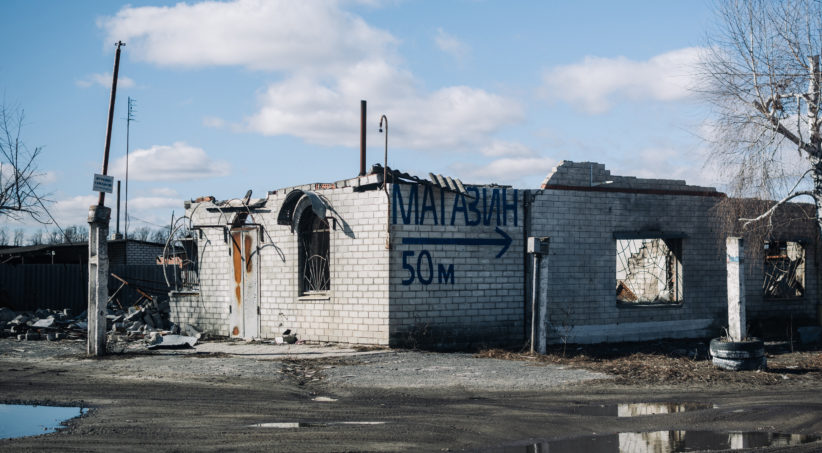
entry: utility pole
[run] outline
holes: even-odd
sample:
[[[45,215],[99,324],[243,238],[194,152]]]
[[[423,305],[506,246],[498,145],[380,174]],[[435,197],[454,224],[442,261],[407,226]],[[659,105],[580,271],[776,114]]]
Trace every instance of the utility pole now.
[[[129,224],[128,211],[128,191],[129,181],[128,177],[129,173],[129,158],[130,136],[130,122],[135,120],[134,115],[135,111],[136,99],[128,97],[127,106],[127,130],[126,153],[125,184],[125,200],[124,229],[124,238],[128,240],[128,228]]]
[[[104,206],[105,198],[105,190],[100,190],[98,204],[90,206],[88,215],[89,229],[89,255],[88,310],[88,331],[87,356],[101,356],[105,354],[106,326],[106,306],[108,299],[108,284],[109,262],[107,240],[110,219],[111,209]],[[108,164],[113,116],[114,112],[121,48],[125,44],[118,40],[116,50],[104,153],[102,175],[106,177]]]

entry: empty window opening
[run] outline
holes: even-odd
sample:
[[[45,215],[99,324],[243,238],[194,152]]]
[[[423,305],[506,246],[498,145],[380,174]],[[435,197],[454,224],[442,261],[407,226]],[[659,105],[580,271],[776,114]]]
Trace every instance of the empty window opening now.
[[[681,255],[682,239],[645,238],[643,239],[616,239],[616,294],[618,303],[635,304],[664,303],[679,303],[682,299],[682,274]]]
[[[329,256],[330,242],[329,225],[325,220],[317,216],[311,209],[307,209],[300,218],[299,225],[299,247],[300,293],[304,295],[326,292],[330,289],[330,279]]]
[[[772,241],[764,243],[764,276],[763,289],[765,298],[780,299],[803,297],[805,289],[805,250],[801,243],[789,241]]]

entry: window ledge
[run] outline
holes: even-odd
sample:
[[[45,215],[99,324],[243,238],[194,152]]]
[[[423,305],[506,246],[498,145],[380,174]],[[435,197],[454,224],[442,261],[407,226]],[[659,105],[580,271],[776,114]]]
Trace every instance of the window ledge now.
[[[318,301],[330,301],[332,297],[330,292],[326,293],[317,293],[309,294],[298,296],[298,300],[303,302]]]
[[[617,301],[617,308],[626,308],[630,309],[634,308],[638,309],[649,308],[682,308],[684,304],[682,301],[673,303],[655,303],[651,302],[647,303],[629,303],[621,302]]]

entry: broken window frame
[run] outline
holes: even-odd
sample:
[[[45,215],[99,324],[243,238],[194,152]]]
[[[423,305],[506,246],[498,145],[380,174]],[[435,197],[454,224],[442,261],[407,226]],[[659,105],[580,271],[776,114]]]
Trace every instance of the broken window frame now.
[[[682,256],[685,233],[639,232],[615,232],[614,236],[615,242],[615,274],[616,292],[615,296],[617,305],[622,307],[643,306],[682,306],[684,298],[683,260]],[[653,262],[636,272],[630,272],[629,258],[646,249],[647,245],[663,252],[657,256],[642,258]],[[630,282],[632,273],[640,277],[634,277],[635,283]],[[639,286],[640,283],[646,287],[643,291]],[[652,289],[655,282],[657,290]]]
[[[807,253],[805,240],[770,240],[763,243],[763,275],[762,290],[764,299],[775,301],[801,299],[805,296]],[[791,259],[791,246],[797,247],[799,254],[796,260]],[[779,284],[784,281],[784,285]]]
[[[317,216],[311,208],[307,208],[302,212],[298,224],[298,288],[300,296],[325,295],[331,290],[330,257],[330,226],[326,219]]]

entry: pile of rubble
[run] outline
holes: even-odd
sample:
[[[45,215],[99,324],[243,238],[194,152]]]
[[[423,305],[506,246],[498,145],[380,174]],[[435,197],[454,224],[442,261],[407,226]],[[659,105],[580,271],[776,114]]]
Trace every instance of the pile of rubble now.
[[[169,320],[170,307],[168,299],[161,300],[157,297],[145,295],[133,305],[123,308],[118,301],[109,301],[107,309],[107,330],[112,340],[123,341],[146,340],[152,345],[163,344],[163,337],[173,335],[181,335],[186,337],[186,343],[192,345],[203,335],[195,327],[185,324],[177,325]],[[72,317],[70,309],[60,310],[39,309],[33,312],[16,312],[7,308],[0,308],[0,337],[15,337],[19,340],[43,340],[56,341],[64,339],[86,339],[88,326],[86,312]]]
[[[8,336],[15,337],[19,340],[44,340],[55,341],[63,339],[77,339],[86,337],[87,327],[87,316],[85,311],[79,315],[72,317],[70,308],[61,311],[44,309],[39,309],[33,312],[22,312],[18,313],[8,308],[0,308],[0,337]]]

